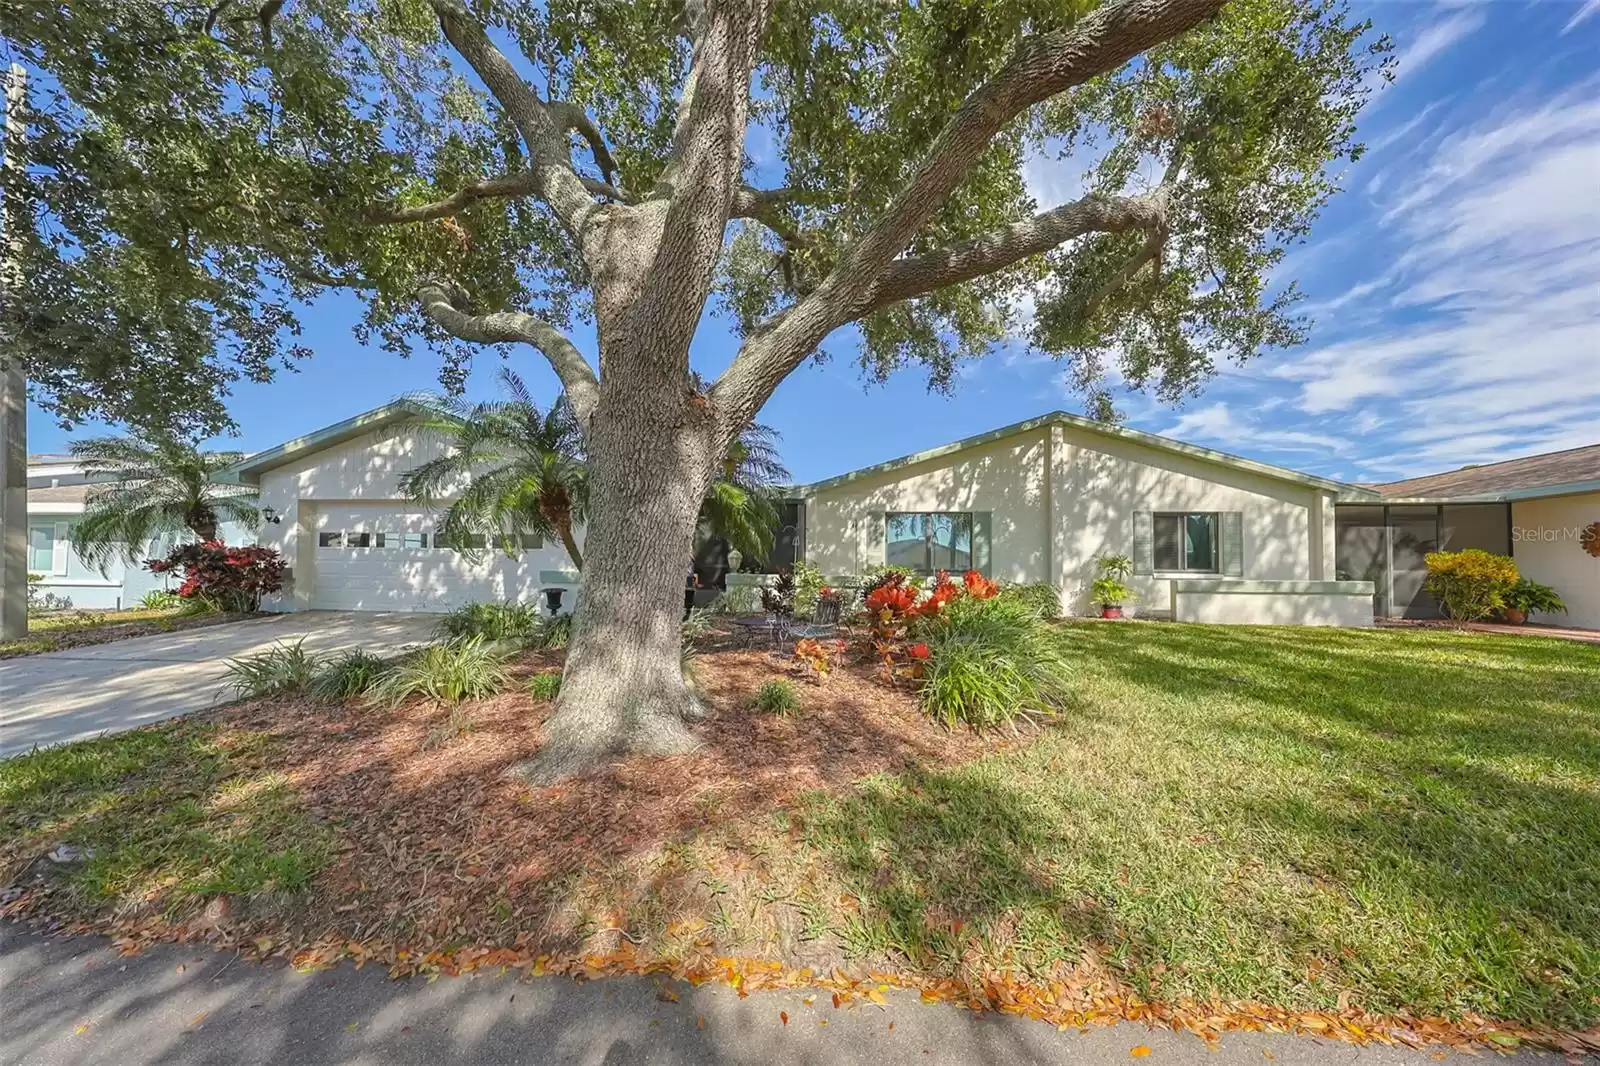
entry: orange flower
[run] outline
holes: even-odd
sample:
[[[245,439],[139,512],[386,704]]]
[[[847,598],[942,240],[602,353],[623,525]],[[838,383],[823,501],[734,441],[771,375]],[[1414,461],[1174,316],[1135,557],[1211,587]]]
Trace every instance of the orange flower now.
[[[907,646],[907,652],[912,658],[920,660],[925,660],[929,658],[930,652],[926,643],[918,643]]]

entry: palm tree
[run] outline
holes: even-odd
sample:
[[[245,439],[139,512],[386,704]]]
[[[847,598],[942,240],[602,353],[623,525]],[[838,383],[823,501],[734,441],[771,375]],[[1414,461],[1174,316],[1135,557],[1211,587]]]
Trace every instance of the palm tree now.
[[[401,493],[430,507],[459,491],[446,510],[440,533],[447,544],[470,554],[470,536],[493,532],[509,555],[519,545],[522,532],[559,537],[577,569],[582,569],[582,557],[573,536],[573,526],[585,518],[588,490],[580,426],[564,395],[542,413],[519,375],[504,367],[498,377],[506,399],[474,404],[455,397],[422,395],[407,398],[421,417],[421,428],[448,437],[450,452],[405,473],[400,480]]]
[[[772,548],[773,536],[778,523],[781,495],[777,490],[792,476],[779,457],[777,445],[780,434],[773,427],[751,420],[743,426],[729,448],[718,475],[701,506],[699,521],[705,532],[722,539],[749,559],[763,559]],[[703,394],[707,384],[697,372],[691,371],[691,380],[695,389]]]
[[[119,556],[136,563],[146,555],[151,541],[160,536],[191,533],[202,542],[216,540],[219,523],[232,520],[254,529],[259,521],[256,493],[249,489],[216,484],[212,479],[217,472],[243,458],[241,452],[203,452],[190,443],[172,435],[152,434],[91,439],[70,443],[69,452],[81,462],[86,475],[111,475],[112,481],[91,487],[83,519],[73,526],[70,537],[73,548],[88,566],[103,570]]]

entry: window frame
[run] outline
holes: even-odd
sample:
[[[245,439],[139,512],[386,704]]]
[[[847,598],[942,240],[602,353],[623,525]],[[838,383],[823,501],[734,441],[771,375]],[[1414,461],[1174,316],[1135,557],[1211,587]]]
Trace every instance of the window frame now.
[[[927,520],[944,516],[965,518],[968,543],[966,551],[968,559],[966,567],[932,567],[932,547],[924,535],[926,567],[911,568],[920,576],[933,576],[940,570],[959,573],[976,567],[976,525],[975,512],[969,511],[918,511],[914,512],[898,511],[885,511],[884,516],[884,562],[888,566],[889,532],[895,518],[918,517]],[[957,550],[952,546],[949,550]]]
[[[47,576],[63,576],[66,572],[65,565],[58,569],[56,560],[64,555],[59,550],[59,523],[52,522],[30,522],[26,524],[27,546],[27,560],[24,568],[25,572],[38,573]],[[47,534],[50,557],[50,561],[46,566],[40,567],[34,565],[34,552],[33,535],[35,530],[44,530]]]
[[[1223,576],[1222,539],[1222,511],[1153,511],[1151,519],[1151,560],[1153,574],[1205,575]],[[1185,543],[1188,521],[1196,517],[1209,519],[1211,527],[1211,565],[1207,568],[1197,568],[1189,566],[1188,551]],[[1180,539],[1178,551],[1178,564],[1175,568],[1162,566],[1156,557],[1161,543],[1158,528],[1160,521],[1165,518],[1174,518],[1180,522]]]

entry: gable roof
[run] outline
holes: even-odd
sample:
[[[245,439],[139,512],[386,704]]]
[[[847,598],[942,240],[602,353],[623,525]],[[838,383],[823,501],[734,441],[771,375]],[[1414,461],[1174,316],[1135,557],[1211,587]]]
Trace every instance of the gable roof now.
[[[789,492],[796,497],[806,497],[862,479],[894,471],[1052,425],[1059,425],[1130,442],[1278,480],[1337,493],[1343,498],[1358,499],[1376,498],[1372,490],[1209,449],[1155,434],[1097,421],[1060,411],[1054,411],[1008,426],[808,484],[790,487]]]
[[[222,483],[258,485],[262,473],[275,467],[284,465],[306,455],[361,437],[384,425],[417,415],[416,406],[405,401],[397,400],[249,456],[216,473],[212,480]]]
[[[1375,490],[1386,499],[1430,497],[1444,499],[1466,497],[1509,499],[1600,490],[1600,442],[1591,445],[1454,470],[1375,486]]]

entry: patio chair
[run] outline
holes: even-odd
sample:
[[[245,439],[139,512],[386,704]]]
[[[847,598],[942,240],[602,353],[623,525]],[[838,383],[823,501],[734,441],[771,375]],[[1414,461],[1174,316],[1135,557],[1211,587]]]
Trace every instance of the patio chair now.
[[[832,596],[819,599],[811,620],[798,622],[788,627],[784,637],[789,640],[816,639],[835,636],[841,625],[842,609],[841,597]]]

